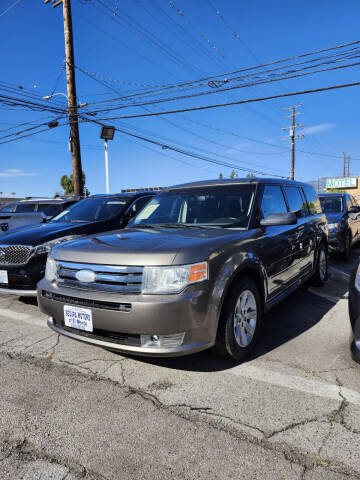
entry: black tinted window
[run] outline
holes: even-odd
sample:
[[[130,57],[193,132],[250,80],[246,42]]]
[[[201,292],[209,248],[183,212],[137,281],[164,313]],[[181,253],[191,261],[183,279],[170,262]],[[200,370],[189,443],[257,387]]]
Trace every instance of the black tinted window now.
[[[16,212],[19,213],[34,212],[35,210],[35,205],[37,204],[27,203],[20,203],[22,204],[18,204],[16,208]]]
[[[310,212],[310,213],[314,215],[322,212],[322,211],[319,198],[316,193],[314,189],[314,188],[309,185],[307,185],[303,187],[303,189],[306,197],[308,208]]]
[[[7,213],[14,212],[16,208],[17,203],[9,203],[7,204],[2,206],[2,208],[0,210],[1,213]]]
[[[39,212],[43,212],[46,216],[50,216],[52,217],[59,214],[62,210],[62,206],[59,204],[39,204],[38,206],[38,210]]]
[[[266,185],[264,189],[263,197],[261,207],[263,218],[266,219],[269,214],[276,213],[286,213],[287,209],[282,190],[280,186],[276,186]]]
[[[75,222],[102,221],[111,219],[120,214],[124,209],[128,203],[128,199],[124,198],[114,198],[98,197],[96,198],[90,198],[79,201],[62,212],[50,221],[53,222]]]
[[[135,200],[131,206],[129,210],[131,212],[132,216],[134,216],[149,202],[152,197],[148,196],[144,197],[141,197]]]
[[[298,218],[307,216],[308,212],[306,204],[301,192],[298,187],[286,187],[284,188],[288,203],[290,211],[296,214]]]
[[[342,212],[344,208],[343,205],[343,201],[342,197],[330,196],[332,197],[320,197],[321,207],[322,207],[322,211],[326,213],[337,213]]]

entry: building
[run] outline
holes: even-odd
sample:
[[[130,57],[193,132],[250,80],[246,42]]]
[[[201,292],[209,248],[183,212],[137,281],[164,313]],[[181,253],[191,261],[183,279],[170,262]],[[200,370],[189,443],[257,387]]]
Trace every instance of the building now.
[[[338,177],[336,178],[327,178],[325,185],[325,191],[333,190],[334,189],[342,191],[350,194],[358,198],[360,197],[360,177]]]

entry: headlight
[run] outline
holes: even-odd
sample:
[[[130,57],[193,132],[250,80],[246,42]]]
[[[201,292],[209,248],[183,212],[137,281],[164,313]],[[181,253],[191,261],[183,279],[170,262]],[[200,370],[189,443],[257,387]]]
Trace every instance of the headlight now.
[[[341,223],[332,223],[328,224],[328,229],[329,231],[333,231],[340,230],[341,228]]]
[[[45,272],[45,277],[49,282],[53,282],[56,278],[57,268],[58,265],[56,260],[55,260],[50,257],[48,257],[47,260]]]
[[[35,249],[34,255],[36,255],[49,254],[52,248],[56,245],[63,242],[72,240],[79,237],[81,235],[73,235],[71,236],[67,236],[59,238],[53,240],[37,246]]]
[[[203,281],[208,279],[208,266],[207,262],[198,263],[190,265],[174,266],[159,267],[145,266],[143,271],[142,284],[142,294],[173,294],[181,292],[185,287],[191,284]]]

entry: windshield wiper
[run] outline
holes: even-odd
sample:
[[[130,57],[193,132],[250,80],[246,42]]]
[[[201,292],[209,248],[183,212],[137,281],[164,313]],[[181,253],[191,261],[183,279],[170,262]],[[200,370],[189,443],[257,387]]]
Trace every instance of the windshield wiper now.
[[[156,225],[149,224],[145,223],[143,223],[129,227],[130,228],[156,228]]]

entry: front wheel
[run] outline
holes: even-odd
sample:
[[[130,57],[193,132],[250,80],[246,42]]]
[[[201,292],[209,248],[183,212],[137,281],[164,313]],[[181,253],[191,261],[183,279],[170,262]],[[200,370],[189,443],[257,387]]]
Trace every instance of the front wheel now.
[[[317,286],[323,286],[327,278],[328,263],[327,252],[326,248],[324,244],[320,244],[318,251],[317,259],[316,268],[313,278],[313,282],[312,283]]]
[[[252,351],[256,344],[260,333],[262,321],[262,311],[260,298],[258,290],[254,282],[247,277],[243,277],[235,283],[225,301],[220,317],[216,343],[214,352],[222,356],[237,361],[242,360]]]

